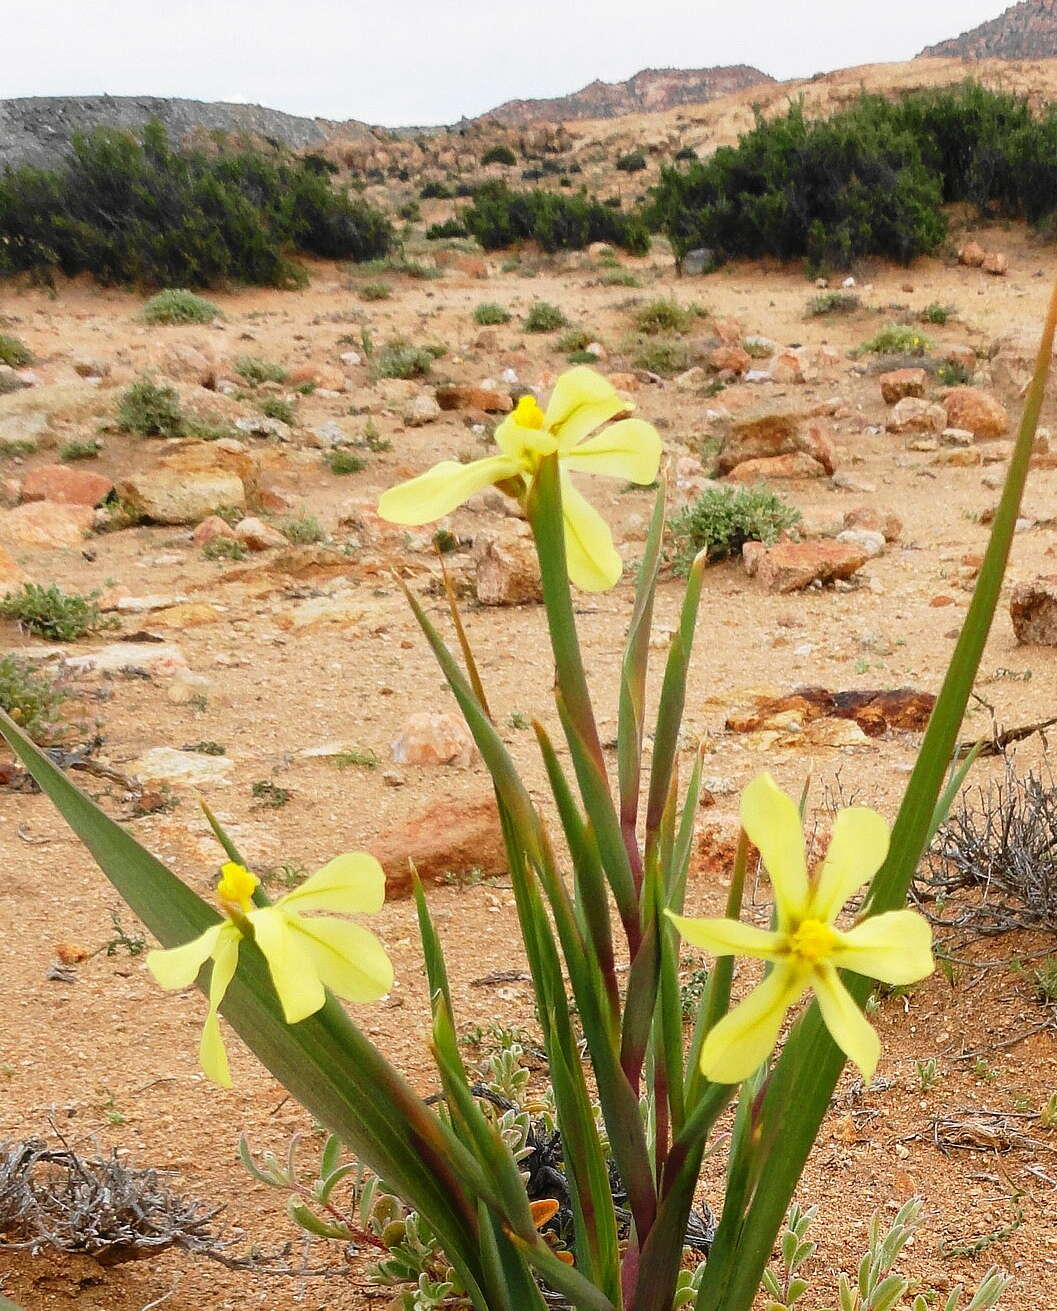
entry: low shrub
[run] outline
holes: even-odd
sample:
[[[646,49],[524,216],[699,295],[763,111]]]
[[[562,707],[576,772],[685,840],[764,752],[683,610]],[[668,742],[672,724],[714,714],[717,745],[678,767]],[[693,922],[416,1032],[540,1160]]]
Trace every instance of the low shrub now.
[[[637,150],[620,155],[614,164],[617,170],[630,173],[644,170],[647,166],[647,160],[641,151]]]
[[[239,561],[245,558],[248,553],[248,548],[240,541],[234,538],[219,536],[208,541],[203,548],[203,557],[211,561]]]
[[[428,181],[421,188],[419,194],[421,199],[425,200],[430,199],[447,199],[451,198],[453,193],[449,187],[438,181]]]
[[[23,629],[48,640],[62,642],[72,642],[101,627],[102,619],[94,594],[88,596],[65,592],[54,584],[46,586],[32,583],[26,583],[0,600],[0,615],[15,622]]]
[[[372,280],[361,285],[358,289],[360,299],[370,302],[378,301],[390,298],[393,292],[390,284],[380,280]]]
[[[642,286],[639,277],[629,270],[619,269],[611,269],[603,272],[598,280],[600,285],[608,287],[614,286],[636,288]]]
[[[637,308],[634,315],[634,325],[638,332],[648,335],[687,332],[695,317],[695,311],[680,305],[672,298],[659,298]]]
[[[475,189],[472,205],[461,215],[466,229],[487,250],[505,248],[524,240],[535,240],[548,253],[563,249],[582,249],[595,241],[605,241],[635,254],[645,254],[649,248],[649,233],[641,217],[613,211],[585,193],[566,195],[540,190],[513,191],[502,181],[490,181]]]
[[[61,707],[67,696],[66,690],[35,667],[34,663],[11,653],[0,658],[0,707],[8,714],[37,742],[46,742],[52,737]]]
[[[267,417],[278,420],[290,426],[296,424],[296,411],[293,403],[280,397],[272,396],[264,396],[258,402],[258,408]]]
[[[585,347],[597,340],[597,336],[584,328],[571,328],[560,336],[554,346],[559,351],[565,353],[584,351]]]
[[[95,439],[79,440],[74,439],[63,444],[59,451],[59,458],[64,461],[73,462],[97,459],[102,451],[101,443]]]
[[[150,377],[143,377],[127,387],[120,396],[116,412],[117,427],[122,431],[147,436],[173,438],[185,435],[187,431],[187,421],[182,411],[178,394],[172,386],[156,384]]]
[[[372,372],[375,378],[388,378],[409,379],[427,375],[431,370],[435,355],[428,347],[412,345],[402,340],[390,341],[372,357]]]
[[[954,310],[950,307],[937,302],[932,302],[923,309],[919,317],[922,321],[931,325],[941,326],[946,324],[954,314]]]
[[[918,330],[910,326],[904,325],[890,324],[859,346],[855,353],[859,355],[870,353],[885,355],[907,354],[917,356],[923,355],[934,346],[932,341]]]
[[[4,333],[0,333],[0,364],[6,365],[13,368],[20,368],[30,363],[32,359],[32,354],[26,346],[17,337]]]
[[[326,532],[316,517],[307,512],[285,518],[278,523],[278,528],[291,543],[302,545],[309,545],[323,542],[326,538]]]
[[[455,239],[466,238],[469,234],[464,224],[456,218],[450,218],[444,221],[432,224],[427,227],[425,234],[426,240]]]
[[[181,324],[192,323],[201,324],[210,323],[219,316],[220,310],[214,303],[186,289],[166,289],[149,298],[142,308],[142,318],[149,324]]]
[[[746,541],[759,541],[769,545],[777,541],[781,535],[794,529],[801,519],[800,511],[762,484],[755,487],[729,488],[708,488],[689,506],[670,519],[668,557],[674,572],[684,576],[698,553],[705,549],[710,559],[718,559],[737,554]]]
[[[481,166],[487,166],[491,164],[498,164],[506,166],[514,166],[517,162],[517,158],[513,150],[506,145],[500,144],[490,148],[483,153],[480,159]]]
[[[821,293],[809,302],[807,308],[807,315],[814,317],[832,315],[842,315],[851,314],[861,309],[861,301],[858,295],[851,292],[835,290],[829,290]]]
[[[402,255],[398,255],[372,260],[362,266],[356,271],[368,273],[402,275],[418,280],[434,280],[443,277],[443,271],[434,265],[429,265]]]
[[[345,476],[360,472],[366,468],[366,461],[351,451],[342,448],[338,448],[327,452],[324,459],[331,473],[340,476]]]
[[[560,308],[550,303],[542,301],[537,301],[530,307],[523,320],[523,331],[534,333],[545,333],[555,331],[566,326],[568,321]]]
[[[254,386],[267,382],[282,383],[287,380],[288,372],[282,365],[256,356],[242,355],[235,360],[234,369],[244,380]]]
[[[475,307],[473,317],[476,323],[488,326],[505,324],[511,320],[511,313],[503,307],[493,302],[482,302]]]
[[[633,362],[636,367],[664,376],[670,376],[684,371],[690,367],[689,348],[685,340],[679,337],[656,336],[642,338],[632,344]]]

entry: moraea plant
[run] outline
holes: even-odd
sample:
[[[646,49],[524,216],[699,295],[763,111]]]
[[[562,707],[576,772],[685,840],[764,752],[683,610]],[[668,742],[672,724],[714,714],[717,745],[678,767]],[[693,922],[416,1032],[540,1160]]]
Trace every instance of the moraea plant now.
[[[535,537],[554,663],[555,695],[571,772],[541,724],[534,725],[567,855],[562,857],[496,726],[455,605],[451,617],[461,663],[410,593],[408,600],[494,779],[523,944],[543,1033],[572,1216],[572,1263],[544,1241],[510,1142],[474,1095],[460,1052],[443,951],[421,886],[415,894],[433,1017],[432,1047],[442,1098],[427,1107],[329,994],[319,1010],[289,1003],[324,984],[358,999],[383,991],[388,977],[380,947],[343,941],[351,959],[359,949],[370,989],[351,989],[309,952],[298,987],[276,962],[275,918],[289,942],[326,920],[302,919],[320,874],[271,908],[218,825],[213,824],[231,862],[219,892],[233,928],[96,807],[6,718],[1,730],[130,905],[182,964],[164,982],[188,981],[193,963],[212,957],[214,979],[233,971],[221,1006],[226,1019],[289,1091],[423,1220],[476,1311],[541,1311],[557,1297],[580,1311],[746,1311],[755,1300],[784,1217],[848,1053],[869,1074],[877,1058],[876,1037],[859,1013],[874,978],[919,979],[931,969],[928,931],[904,908],[910,880],[936,823],[959,789],[968,763],[948,772],[961,721],[993,616],[1031,453],[1057,316],[1055,292],[1007,481],[969,613],[891,834],[873,812],[852,809],[838,817],[824,863],[809,880],[797,807],[765,775],[748,787],[724,921],[682,919],[701,784],[700,758],[681,787],[678,765],[680,727],[705,559],[695,560],[660,684],[649,755],[645,760],[647,658],[664,523],[661,487],[639,574],[621,668],[615,762],[603,752],[575,626],[570,580],[595,589],[616,582],[621,568],[607,528],[590,529],[567,473],[578,467],[649,483],[657,467],[659,440],[649,424],[627,419],[590,436],[625,408],[609,384],[586,368],[562,376],[545,411],[526,399],[496,432],[501,455],[475,465],[443,464],[382,498],[381,513],[409,524],[441,515],[491,482],[519,498]],[[736,1096],[720,1222],[708,1261],[691,1276],[680,1268],[701,1163],[717,1120]],[[678,967],[678,931],[719,956],[704,993],[689,1050],[684,1051]],[[751,839],[761,851],[775,891],[774,931],[766,933],[738,921]],[[747,952],[768,962],[765,982],[731,1012],[732,952]],[[352,897],[314,904],[329,910],[370,910],[378,896],[353,879]],[[784,1014],[809,989],[816,999],[794,1019],[778,1055],[772,1051]],[[834,927],[841,906],[871,879],[854,926]],[[220,939],[233,945],[238,959],[217,960]],[[614,1176],[627,1208],[614,1204]]]

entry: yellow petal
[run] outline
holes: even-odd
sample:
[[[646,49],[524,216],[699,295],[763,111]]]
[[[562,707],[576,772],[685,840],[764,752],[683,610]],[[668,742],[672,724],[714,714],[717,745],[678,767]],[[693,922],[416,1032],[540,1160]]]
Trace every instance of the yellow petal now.
[[[573,485],[568,476],[563,474],[561,482],[566,553],[569,577],[575,585],[585,591],[604,591],[612,587],[620,580],[623,570],[622,561],[614,546],[609,528],[602,517]]]
[[[378,514],[390,522],[410,526],[422,525],[443,517],[483,488],[519,473],[519,466],[504,456],[494,456],[464,465],[454,461],[443,461],[421,475],[386,491],[379,500]]]
[[[741,797],[741,823],[750,839],[759,850],[772,884],[780,929],[806,917],[808,889],[805,853],[801,819],[797,805],[789,796],[780,790],[770,774],[765,772],[756,777],[744,790]]]
[[[252,923],[257,944],[266,958],[274,987],[282,1006],[286,1023],[297,1023],[321,1008],[326,1000],[324,988],[300,935],[293,932],[289,921],[283,911],[274,906],[255,910],[248,917]]]
[[[179,947],[165,950],[154,949],[147,953],[146,962],[152,974],[161,987],[168,990],[184,989],[194,983],[203,964],[214,954],[221,931],[230,926],[226,922],[216,924],[191,941]]]
[[[777,934],[728,918],[686,918],[668,913],[680,934],[685,940],[715,956],[734,955],[748,955],[770,960],[776,959],[782,939]]]
[[[841,809],[836,816],[829,845],[811,897],[811,915],[830,924],[845,903],[862,887],[871,880],[886,858],[889,844],[889,833],[886,821],[875,811],[862,807]]]
[[[893,985],[901,985],[919,981],[933,972],[935,965],[932,953],[932,930],[925,918],[913,910],[903,909],[870,917],[850,930],[837,935],[838,941],[830,957],[834,965]]]
[[[773,1051],[783,1019],[789,1008],[799,1000],[806,988],[806,978],[803,972],[781,963],[741,1002],[711,1029],[701,1049],[700,1068],[706,1078],[718,1083],[737,1083],[749,1077]]]
[[[590,367],[581,365],[566,371],[557,380],[545,412],[545,424],[556,436],[563,451],[568,450],[614,416],[631,408],[630,404],[618,394],[608,379]]]
[[[290,920],[290,928],[310,958],[315,970],[325,986],[338,995],[353,1003],[377,1000],[389,992],[393,983],[393,967],[383,947],[374,934],[359,925],[344,919],[317,916],[309,919],[293,915]]]
[[[640,419],[627,419],[610,425],[602,432],[578,445],[562,455],[562,465],[571,470],[619,478],[641,485],[652,483],[658,474],[662,447],[660,436],[652,425]]]
[[[549,431],[526,426],[517,422],[515,415],[511,415],[500,423],[493,434],[495,442],[504,456],[515,463],[521,469],[528,471],[534,468],[540,459],[558,450],[558,439]]]
[[[348,914],[377,912],[385,902],[385,874],[379,862],[367,852],[349,852],[334,858],[293,891],[278,899],[277,907],[295,909],[299,911],[336,911]]]
[[[214,957],[209,988],[209,1008],[199,1044],[199,1059],[202,1069],[213,1082],[225,1087],[230,1087],[232,1083],[228,1060],[219,1025],[218,1010],[237,967],[239,949],[241,938],[238,931],[223,934]]]
[[[824,1021],[833,1039],[845,1054],[859,1069],[867,1086],[872,1080],[880,1053],[880,1040],[839,978],[834,967],[828,963],[817,967],[812,983]]]

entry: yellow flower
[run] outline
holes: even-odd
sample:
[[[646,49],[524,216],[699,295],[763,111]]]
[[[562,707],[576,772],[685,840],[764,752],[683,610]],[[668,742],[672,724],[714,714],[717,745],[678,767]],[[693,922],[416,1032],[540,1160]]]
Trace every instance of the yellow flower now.
[[[255,907],[251,897],[260,880],[242,865],[229,861],[222,868],[216,894],[227,918],[188,943],[174,949],[150,951],[146,964],[163,989],[183,989],[193,984],[205,960],[212,960],[208,1011],[200,1043],[199,1060],[207,1076],[223,1086],[231,1086],[229,1066],[219,1026],[218,1009],[235,972],[242,937],[252,937],[265,957],[287,1023],[297,1023],[320,1009],[326,1001],[325,988],[354,1003],[375,1000],[387,994],[393,982],[393,968],[379,940],[369,931],[345,919],[318,915],[305,919],[303,912],[334,911],[346,914],[378,912],[384,901],[384,871],[368,853],[347,853],[332,860],[294,890],[267,907]]]
[[[839,968],[895,985],[914,983],[932,973],[931,928],[923,917],[907,908],[867,918],[845,932],[833,926],[844,903],[874,876],[888,853],[888,829],[882,816],[859,806],[838,811],[825,859],[813,877],[808,876],[800,814],[794,801],[779,789],[770,774],[764,772],[744,790],[741,802],[741,825],[760,852],[772,882],[777,924],[773,932],[725,918],[695,919],[671,916],[685,940],[716,955],[746,954],[767,960],[771,967],[763,981],[709,1032],[701,1051],[700,1067],[707,1078],[720,1083],[738,1083],[754,1072],[774,1049],[784,1016],[809,989],[814,992],[832,1038],[870,1083],[879,1057],[880,1041],[838,976]]]
[[[637,418],[618,421],[593,437],[589,435],[630,406],[605,378],[585,365],[564,372],[557,380],[545,413],[531,396],[522,396],[513,412],[497,428],[494,435],[500,454],[466,464],[445,460],[421,475],[382,494],[378,514],[392,522],[414,527],[440,519],[488,485],[507,484],[523,499],[544,457],[556,453],[560,463],[566,549],[570,579],[585,591],[601,591],[613,586],[621,576],[622,564],[605,521],[574,486],[568,472],[581,471],[619,478],[642,485],[651,483],[657,476],[661,451],[660,437],[653,426]]]

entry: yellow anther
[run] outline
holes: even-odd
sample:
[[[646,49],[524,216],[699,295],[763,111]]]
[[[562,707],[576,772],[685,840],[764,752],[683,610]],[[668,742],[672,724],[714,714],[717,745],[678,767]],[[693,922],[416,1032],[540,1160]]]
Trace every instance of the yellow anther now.
[[[227,862],[221,868],[222,876],[215,893],[220,902],[248,912],[253,909],[252,894],[259,885],[259,879],[245,867],[235,862]]]

